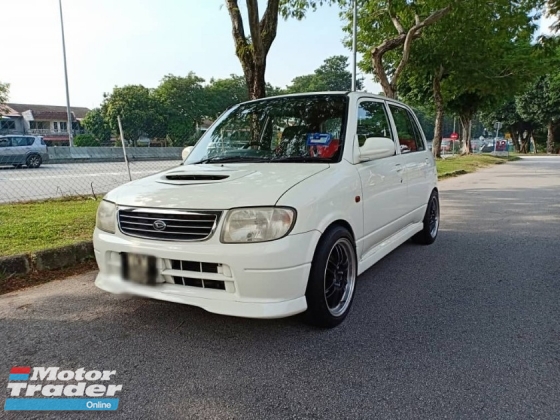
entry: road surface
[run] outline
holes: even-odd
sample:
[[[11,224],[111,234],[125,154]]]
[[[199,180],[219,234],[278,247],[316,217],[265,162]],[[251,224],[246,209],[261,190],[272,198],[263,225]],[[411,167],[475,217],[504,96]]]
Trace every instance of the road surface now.
[[[558,419],[560,415],[560,274],[558,254],[560,247],[560,159],[536,158],[494,167],[440,183],[443,215],[440,236],[434,245],[426,247],[405,244],[359,278],[354,306],[344,324],[334,330],[317,330],[301,324],[297,318],[263,321],[216,316],[193,307],[107,294],[93,287],[94,273],[0,296],[1,372],[5,381],[12,365],[115,370],[123,388],[117,418],[138,419],[345,419]],[[109,413],[60,413],[41,413],[41,419],[105,419]],[[4,418],[33,418],[19,413],[3,413]]]
[[[129,181],[128,170],[125,162],[103,162],[97,163],[46,164],[36,169],[5,167],[0,167],[0,203],[4,202],[23,201],[60,197],[64,195],[71,195],[92,194],[92,186],[95,194],[102,194]],[[179,165],[181,161],[136,161],[130,163],[131,176],[133,180]]]

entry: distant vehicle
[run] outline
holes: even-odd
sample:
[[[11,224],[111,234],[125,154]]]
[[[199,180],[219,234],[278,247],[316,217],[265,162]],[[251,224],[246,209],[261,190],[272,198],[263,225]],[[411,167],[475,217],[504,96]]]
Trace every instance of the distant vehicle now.
[[[42,163],[47,162],[49,158],[48,153],[48,148],[44,141],[43,137],[39,136],[21,135],[6,135],[0,137],[0,166],[12,165],[18,168],[25,165],[29,168],[36,168],[40,167]]]
[[[460,151],[460,140],[457,140],[448,138],[444,138],[443,140],[442,138],[441,148],[441,152],[445,153],[449,153],[456,152]]]
[[[479,139],[471,139],[471,152],[478,153],[480,152],[480,150],[484,143],[484,141]]]

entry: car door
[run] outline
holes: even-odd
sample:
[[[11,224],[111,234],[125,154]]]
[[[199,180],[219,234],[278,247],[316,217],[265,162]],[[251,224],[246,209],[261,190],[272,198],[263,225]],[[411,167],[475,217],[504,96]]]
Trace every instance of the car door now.
[[[396,134],[401,151],[403,170],[403,174],[407,187],[406,218],[407,224],[420,222],[424,218],[425,207],[428,202],[432,186],[433,159],[431,154],[427,147],[423,133],[414,114],[407,108],[401,105],[393,103],[389,103],[389,109],[396,130]]]
[[[10,137],[5,136],[7,137],[0,137],[0,166],[12,164],[11,147],[11,141]]]
[[[12,139],[12,153],[13,159],[12,164],[25,164],[27,154],[30,149],[28,145],[27,138],[22,136],[13,136]]]
[[[356,163],[362,187],[364,227],[363,254],[364,256],[384,240],[399,231],[404,225],[402,219],[406,212],[406,186],[404,182],[400,155],[395,144],[395,152],[393,156]],[[360,148],[368,137],[385,137],[395,141],[386,106],[383,100],[363,99],[358,102],[357,140]]]

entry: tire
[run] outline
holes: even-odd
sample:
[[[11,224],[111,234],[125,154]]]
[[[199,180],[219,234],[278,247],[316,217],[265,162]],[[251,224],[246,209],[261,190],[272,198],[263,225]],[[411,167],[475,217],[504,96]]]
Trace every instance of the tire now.
[[[357,260],[354,240],[348,230],[340,226],[335,226],[325,232],[316,248],[306,290],[306,297],[308,308],[304,315],[304,320],[309,324],[324,328],[332,328],[342,323],[350,311],[355,293],[357,274]]]
[[[42,163],[42,159],[40,155],[34,154],[27,156],[26,162],[26,166],[29,168],[39,168]]]
[[[413,242],[423,245],[429,245],[435,242],[439,230],[440,212],[439,197],[438,193],[435,189],[430,196],[423,221],[423,230],[412,237]]]

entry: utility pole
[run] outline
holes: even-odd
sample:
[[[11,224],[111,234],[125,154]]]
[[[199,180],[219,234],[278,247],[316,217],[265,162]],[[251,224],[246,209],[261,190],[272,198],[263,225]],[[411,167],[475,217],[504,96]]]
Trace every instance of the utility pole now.
[[[66,91],[67,109],[67,128],[69,139],[69,146],[72,147],[73,145],[72,114],[71,114],[69,94],[68,77],[67,69],[65,41],[63,20],[62,5],[62,0],[59,0],[60,19],[61,23],[62,44],[64,64],[65,80]]]

